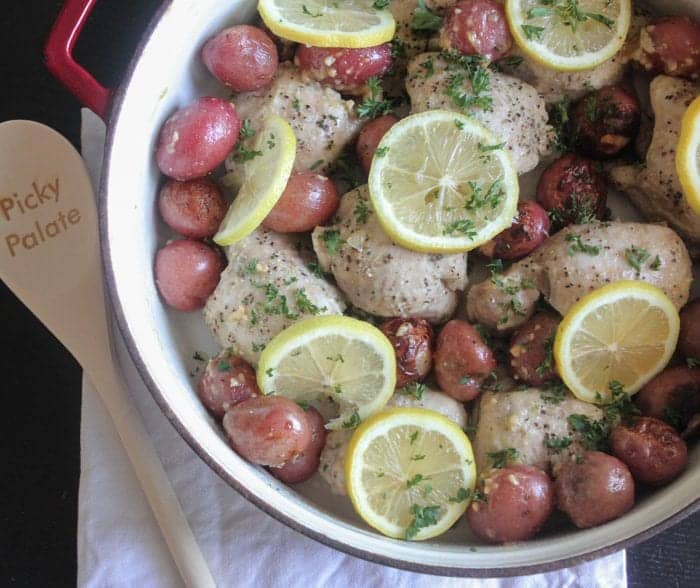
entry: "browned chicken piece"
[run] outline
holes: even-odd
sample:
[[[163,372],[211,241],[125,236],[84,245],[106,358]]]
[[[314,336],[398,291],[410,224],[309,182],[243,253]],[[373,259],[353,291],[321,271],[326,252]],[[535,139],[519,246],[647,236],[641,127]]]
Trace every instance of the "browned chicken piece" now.
[[[475,457],[478,471],[485,471],[493,466],[494,455],[512,449],[517,450],[517,458],[511,450],[509,457],[518,463],[535,467],[550,472],[563,462],[583,453],[586,449],[579,434],[573,431],[568,421],[570,415],[582,415],[591,421],[601,420],[603,414],[601,409],[592,404],[578,400],[564,390],[530,388],[506,392],[486,392],[480,399],[478,409],[478,420],[474,442]]]
[[[333,275],[338,286],[352,304],[369,313],[384,317],[421,317],[435,324],[447,320],[457,308],[460,291],[465,289],[467,284],[467,254],[436,255],[411,251],[393,243],[383,230],[370,205],[367,186],[362,186],[344,195],[332,225],[316,228],[312,235],[314,249],[322,268]]]
[[[473,87],[463,69],[449,63],[438,53],[419,54],[409,63],[406,88],[411,100],[411,112],[415,113],[437,109],[444,109],[468,114],[491,130],[506,144],[518,173],[522,174],[532,170],[539,164],[540,157],[547,154],[553,134],[552,129],[547,123],[548,116],[542,99],[533,87],[517,78],[488,70],[488,88],[479,95],[492,101],[487,109],[476,104],[463,109],[455,101],[455,96],[474,96]]]
[[[531,255],[515,263],[502,274],[495,274],[490,278],[473,286],[468,292],[467,311],[471,320],[497,332],[509,331],[525,323],[534,312],[537,301],[541,294],[553,308],[563,315],[582,297],[592,291],[609,283],[626,279],[643,280],[660,288],[666,293],[677,308],[681,308],[688,300],[692,278],[690,257],[684,243],[673,230],[659,225],[625,222],[570,225],[556,233]]]
[[[655,117],[653,137],[647,152],[645,165],[628,165],[616,167],[611,170],[611,177],[616,187],[625,192],[648,220],[666,222],[693,245],[700,246],[700,216],[693,212],[683,195],[675,164],[676,149],[679,139],[682,118],[688,106],[700,93],[700,86],[685,80],[662,75],[655,78],[650,85],[651,104]]]
[[[297,155],[294,168],[297,172],[311,169],[322,172],[335,160],[346,145],[355,138],[361,127],[361,122],[356,113],[354,101],[346,100],[335,90],[304,79],[302,73],[290,63],[282,63],[279,67],[272,85],[256,91],[239,94],[233,98],[240,119],[249,119],[254,130],[259,129],[263,119],[270,114],[279,115],[291,124],[297,139]],[[235,150],[226,162],[227,171],[231,171],[239,167],[234,160]]]

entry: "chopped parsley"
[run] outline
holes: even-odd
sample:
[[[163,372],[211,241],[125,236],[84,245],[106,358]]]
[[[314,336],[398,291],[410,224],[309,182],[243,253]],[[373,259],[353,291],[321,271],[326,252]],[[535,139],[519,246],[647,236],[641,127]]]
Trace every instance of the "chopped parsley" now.
[[[546,439],[545,444],[547,448],[552,449],[556,454],[567,448],[572,444],[572,439],[569,437],[558,437],[554,436]]]
[[[193,359],[197,361],[203,362],[207,360],[206,359],[199,351],[195,351],[193,355]]]
[[[411,396],[417,400],[421,400],[426,389],[425,385],[419,382],[412,382],[403,387],[399,389],[400,394],[408,396]]]
[[[490,89],[490,83],[488,80],[488,75],[483,68],[478,70],[484,73],[472,79],[472,94],[468,94],[463,91],[463,85],[465,78],[463,74],[459,73],[452,74],[448,79],[448,85],[444,92],[452,101],[454,105],[463,110],[468,110],[474,107],[488,111],[492,110],[493,100],[491,96],[482,94],[485,90]],[[478,84],[473,80],[478,79]]]
[[[309,300],[304,288],[300,288],[295,291],[295,302],[298,310],[303,314],[308,314],[317,315],[328,310],[325,306],[320,308]]]
[[[410,540],[414,538],[421,529],[431,526],[437,523],[440,507],[436,505],[430,505],[422,506],[415,504],[410,507],[410,513],[414,516],[406,530],[405,537],[406,540]]]
[[[260,352],[264,350],[266,346],[266,344],[261,344],[256,343],[252,344],[252,351],[258,353],[256,352]]]
[[[384,157],[389,150],[389,146],[384,146],[376,149],[374,155],[376,157]]]
[[[422,481],[429,479],[429,477],[424,477],[422,474],[418,473],[414,475],[412,479],[408,480],[407,480],[406,484],[408,488],[410,488],[416,485]]]
[[[330,256],[334,256],[338,254],[340,247],[346,242],[341,236],[339,230],[335,229],[331,229],[323,232],[321,237],[327,249]]]
[[[590,450],[605,450],[607,447],[607,440],[609,433],[609,424],[604,420],[591,420],[586,415],[580,414],[570,414],[567,420],[570,428],[575,432],[580,433],[585,447]]]
[[[425,459],[426,455],[424,454],[415,454],[409,459],[412,461],[419,461]]]
[[[625,257],[629,265],[634,268],[638,273],[642,270],[642,265],[651,255],[646,249],[633,245],[625,250]]]
[[[418,431],[414,431],[409,437],[411,446],[413,444],[414,444],[418,437],[419,433]]]
[[[342,394],[342,387],[340,384],[336,384],[334,385],[333,386],[333,392],[337,394]]]
[[[226,359],[222,359],[217,362],[217,371],[220,372],[227,372],[231,371],[232,367],[230,361]]]
[[[311,165],[309,169],[313,171],[323,165],[324,161],[323,159],[318,159],[320,160],[317,160]]]
[[[301,400],[300,401],[296,401],[297,405],[301,407],[306,413],[310,407],[310,406],[308,402]]]
[[[660,269],[661,265],[661,260],[658,254],[657,254],[652,262],[649,266],[649,267],[652,271],[656,271]]]
[[[562,209],[553,209],[548,212],[550,219],[553,223],[565,224],[569,222],[576,224],[588,224],[598,221],[597,216],[595,203],[579,194],[573,191],[569,199],[568,205]]]
[[[475,211],[488,206],[491,210],[495,210],[505,196],[505,192],[501,180],[497,179],[489,186],[488,190],[484,193],[484,189],[482,185],[473,181],[469,181],[468,184],[472,192],[470,200],[466,202],[464,208],[469,211]]]
[[[292,100],[291,104],[294,109],[298,111],[300,111],[300,101],[298,97],[294,97]]]
[[[508,447],[496,452],[488,452],[487,456],[493,460],[493,468],[503,469],[509,461],[516,461],[520,458],[518,449]]]
[[[544,343],[545,356],[543,360],[540,364],[536,369],[536,374],[541,377],[544,376],[553,369],[553,355],[554,333],[549,337],[548,337]]]
[[[477,234],[473,220],[467,219],[462,219],[460,220],[454,221],[447,225],[443,231],[443,234],[448,235],[452,235],[455,233],[460,233],[468,238],[473,239]]]
[[[523,32],[528,40],[541,40],[545,29],[544,27],[525,24],[523,24],[522,27]]]
[[[273,377],[274,372],[274,368],[268,368],[265,373],[269,377]]]
[[[630,396],[625,392],[622,384],[617,379],[609,382],[608,386],[611,393],[611,401],[603,407],[604,415],[605,419],[612,424],[618,419],[629,420],[632,416],[636,416],[640,414],[640,410],[631,400]]]
[[[239,133],[239,139],[244,140],[253,136],[254,136],[255,132],[252,126],[250,119],[245,118],[242,123]]]
[[[442,17],[439,16],[429,11],[425,4],[425,0],[418,0],[410,26],[413,31],[428,31],[430,32],[439,30],[442,25]]]
[[[602,14],[596,13],[588,12],[580,8],[578,0],[539,0],[540,5],[530,9],[527,14],[527,20],[538,18],[556,16],[564,26],[570,27],[575,33],[579,24],[591,20],[595,21],[605,26],[606,28],[611,29],[616,22]],[[540,39],[544,27],[530,27],[542,30],[536,38]],[[528,39],[532,39],[527,34],[526,28],[531,25],[523,25],[523,29]]]
[[[691,357],[687,357],[689,358],[686,358],[686,363],[688,367],[692,369],[700,367],[700,359],[695,358]]]
[[[490,67],[497,71],[503,71],[503,68],[511,69],[515,69],[519,67],[523,62],[524,58],[520,56],[506,56],[490,64]]]
[[[486,498],[480,490],[476,489],[472,490],[460,487],[457,492],[456,496],[449,498],[448,501],[454,503],[459,503],[468,500],[482,502],[486,502]]]
[[[235,148],[233,156],[233,160],[238,163],[242,163],[253,159],[258,156],[262,155],[262,151],[253,150],[248,148],[243,145],[244,141],[254,136],[255,132],[252,127],[250,119],[244,119],[239,132],[239,140]]]
[[[334,356],[326,356],[326,359],[333,362],[338,362],[344,363],[344,358],[341,353],[338,353]]]
[[[321,17],[322,13],[321,12],[317,13],[313,13],[308,9],[306,5],[302,5],[302,12],[307,15],[311,16],[313,18]]]
[[[357,114],[362,118],[374,118],[391,113],[393,109],[392,103],[387,100],[380,99],[383,92],[379,78],[375,77],[371,77],[367,82],[369,92],[369,96],[361,103],[357,107]]]
[[[347,420],[342,423],[342,427],[348,429],[357,427],[361,421],[359,414],[357,410],[355,410],[348,420]]]
[[[566,398],[567,388],[560,382],[552,382],[542,389],[540,395],[543,401],[552,404],[560,404]]]
[[[375,0],[372,6],[377,9],[380,10],[385,8],[389,5],[390,1],[391,0]]]
[[[323,278],[324,277],[324,273],[318,261],[314,261],[307,264],[307,268],[311,271],[313,275],[319,278]]]
[[[579,252],[594,256],[600,254],[600,247],[586,244],[582,242],[581,235],[570,233],[566,235],[565,240],[571,244],[568,248],[568,254],[572,256]]]
[[[564,99],[551,105],[549,109],[549,123],[553,128],[555,132],[556,138],[554,142],[554,147],[561,152],[567,152],[571,150],[573,141],[569,130],[570,114],[569,116],[570,100]]]
[[[432,59],[427,59],[427,60],[420,64],[420,65],[425,71],[425,78],[431,77],[434,73],[434,63]]]

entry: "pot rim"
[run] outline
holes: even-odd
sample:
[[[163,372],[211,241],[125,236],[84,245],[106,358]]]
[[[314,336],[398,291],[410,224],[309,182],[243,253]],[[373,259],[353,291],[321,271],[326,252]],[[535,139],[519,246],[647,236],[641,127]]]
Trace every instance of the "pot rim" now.
[[[145,29],[121,82],[113,95],[108,114],[103,164],[98,196],[98,216],[102,261],[108,296],[128,353],[140,376],[156,403],[178,433],[200,458],[223,480],[251,503],[286,526],[327,546],[371,562],[419,573],[443,576],[485,578],[500,578],[543,573],[581,564],[636,545],[673,526],[693,513],[700,511],[700,497],[668,518],[631,536],[581,555],[567,557],[544,563],[504,568],[470,568],[421,564],[361,549],[336,540],[292,518],[248,489],[214,460],[206,449],[192,434],[184,423],[171,409],[167,401],[151,376],[140,353],[120,299],[117,295],[116,280],[112,263],[112,253],[108,236],[108,191],[111,157],[115,136],[116,122],[119,118],[126,95],[133,80],[133,75],[144,49],[163,17],[175,0],[164,0],[161,4]]]

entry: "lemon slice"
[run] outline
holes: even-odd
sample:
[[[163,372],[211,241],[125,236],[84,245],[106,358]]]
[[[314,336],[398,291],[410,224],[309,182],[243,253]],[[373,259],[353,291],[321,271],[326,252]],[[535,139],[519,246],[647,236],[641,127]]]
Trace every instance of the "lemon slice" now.
[[[554,346],[554,357],[560,376],[576,397],[586,402],[606,402],[611,400],[610,382],[619,381],[628,394],[634,394],[667,365],[675,349],[679,333],[679,314],[670,299],[658,288],[641,281],[624,280],[600,288],[585,296],[569,310],[557,331]]]
[[[631,17],[631,0],[506,0],[506,14],[510,29],[516,42],[530,58],[549,68],[561,71],[579,71],[594,68],[615,55],[624,43],[629,29]]]
[[[484,243],[511,225],[516,212],[519,191],[517,173],[503,144],[495,135],[467,116],[442,110],[431,110],[407,117],[396,124],[384,135],[372,161],[368,183],[371,200],[383,229],[393,240],[406,248],[422,252],[449,253],[469,251]]]
[[[258,384],[264,394],[278,394],[299,402],[319,406],[328,405],[329,399],[339,407],[340,415],[325,426],[330,429],[354,428],[365,418],[383,408],[394,391],[396,375],[395,353],[391,344],[383,333],[368,323],[345,316],[321,316],[300,321],[280,333],[267,345],[260,358],[257,373]]]
[[[292,129],[287,121],[275,114],[265,118],[261,129],[254,138],[251,150],[256,155],[243,163],[244,181],[235,199],[230,206],[217,234],[213,238],[214,242],[221,246],[227,246],[239,241],[254,231],[262,222],[275,205],[284,191],[291,174],[296,155],[296,138]]]
[[[683,192],[690,207],[696,214],[700,215],[700,96],[691,103],[683,117],[680,136],[676,156],[676,166]]]
[[[396,408],[381,412],[363,423],[351,438],[346,455],[345,468],[347,490],[356,512],[371,526],[389,537],[422,540],[437,536],[450,528],[465,513],[476,478],[476,472],[471,444],[465,434],[455,423],[433,411],[417,408]]]
[[[390,41],[394,34],[396,23],[388,7],[381,9],[374,7],[375,0],[259,0],[258,11],[266,26],[275,34],[285,39],[318,47],[333,47],[356,48],[370,47]]]

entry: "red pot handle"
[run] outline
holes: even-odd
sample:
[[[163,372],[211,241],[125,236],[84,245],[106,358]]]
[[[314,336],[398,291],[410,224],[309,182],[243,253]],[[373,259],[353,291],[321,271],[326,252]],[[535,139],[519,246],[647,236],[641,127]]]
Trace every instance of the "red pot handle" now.
[[[81,31],[97,0],[66,0],[49,35],[44,48],[44,55],[47,68],[79,101],[105,120],[112,91],[103,86],[86,70],[73,59],[72,52]]]

